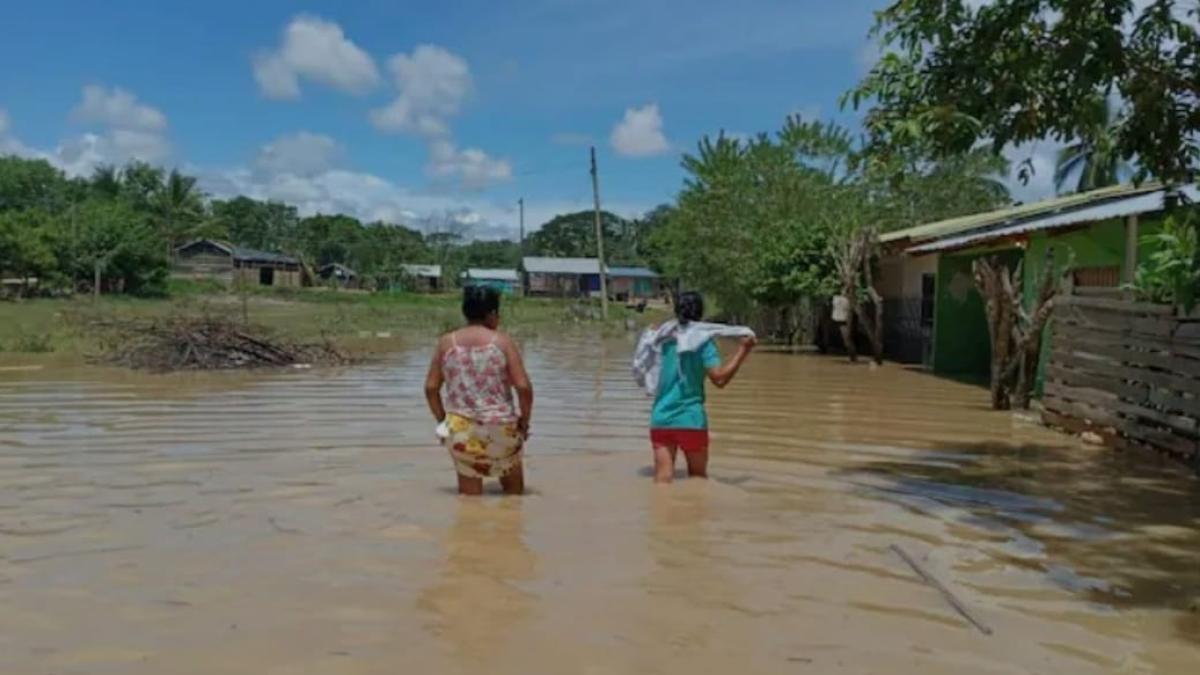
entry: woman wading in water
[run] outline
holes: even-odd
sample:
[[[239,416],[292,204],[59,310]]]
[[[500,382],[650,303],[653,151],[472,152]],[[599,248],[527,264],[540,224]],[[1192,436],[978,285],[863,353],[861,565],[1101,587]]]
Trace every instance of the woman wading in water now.
[[[490,476],[498,477],[506,494],[521,494],[524,489],[522,450],[528,434],[533,401],[533,391],[519,351],[509,337],[498,330],[500,295],[495,288],[469,287],[464,290],[462,309],[467,325],[440,338],[427,375],[425,391],[429,407],[438,423],[438,435],[450,454],[457,472],[459,494],[480,495],[483,491],[483,479]],[[515,389],[520,408],[512,402]]]
[[[656,482],[668,483],[673,480],[675,462],[678,451],[683,450],[690,477],[707,477],[709,441],[708,422],[705,406],[705,379],[719,388],[728,386],[756,344],[755,334],[750,328],[703,322],[704,304],[700,293],[688,292],[680,295],[674,304],[676,319],[644,333],[636,348],[633,364],[634,377],[654,399],[650,420],[650,439],[653,450]],[[742,339],[737,352],[723,364],[715,337],[734,337]]]

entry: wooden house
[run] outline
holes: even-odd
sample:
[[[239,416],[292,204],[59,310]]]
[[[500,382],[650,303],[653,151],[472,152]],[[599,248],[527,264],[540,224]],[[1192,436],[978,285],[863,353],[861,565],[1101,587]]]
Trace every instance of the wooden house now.
[[[253,285],[283,287],[301,287],[304,277],[301,263],[298,259],[287,255],[250,249],[211,239],[201,239],[176,248],[172,277],[200,280],[215,280],[231,285],[239,283]]]
[[[442,289],[442,266],[425,264],[405,264],[400,266],[410,279],[409,287],[418,292],[436,292]]]

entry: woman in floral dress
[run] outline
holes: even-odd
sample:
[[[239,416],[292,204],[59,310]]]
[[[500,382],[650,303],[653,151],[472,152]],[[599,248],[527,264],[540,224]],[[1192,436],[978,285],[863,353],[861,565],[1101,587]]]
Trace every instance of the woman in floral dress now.
[[[533,402],[533,390],[518,349],[509,337],[498,330],[500,295],[495,288],[469,287],[464,290],[462,309],[467,325],[440,338],[428,372],[425,388],[426,398],[439,427],[439,436],[451,455],[458,477],[459,494],[482,495],[484,477],[498,477],[506,494],[521,494],[524,489],[522,450],[528,435]],[[514,404],[513,391],[517,394],[519,406]]]

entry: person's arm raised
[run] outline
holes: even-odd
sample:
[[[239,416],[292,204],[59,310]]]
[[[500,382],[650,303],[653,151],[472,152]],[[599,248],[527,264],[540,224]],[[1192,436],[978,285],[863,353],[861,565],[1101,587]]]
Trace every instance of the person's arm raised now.
[[[723,388],[731,382],[757,343],[756,337],[748,337],[741,339],[737,352],[726,362],[708,370],[708,379],[719,388]]]

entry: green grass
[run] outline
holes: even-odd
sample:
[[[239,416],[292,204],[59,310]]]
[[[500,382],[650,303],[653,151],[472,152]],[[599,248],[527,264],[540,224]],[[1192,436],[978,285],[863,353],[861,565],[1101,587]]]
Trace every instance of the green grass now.
[[[245,314],[250,323],[267,327],[295,340],[311,340],[328,337],[349,343],[382,337],[432,337],[462,324],[458,294],[369,293],[320,289],[256,289],[245,296],[192,283],[172,285],[168,298],[140,298],[104,295],[97,303],[88,298],[60,299],[36,299],[17,302],[0,302],[0,352],[42,353],[52,352],[81,357],[98,349],[102,336],[88,326],[97,320],[143,319],[181,313],[193,314],[216,313],[240,319]],[[565,300],[505,297],[501,303],[504,328],[520,338],[560,332],[581,325],[605,334],[624,333],[626,319],[632,317],[641,325],[659,317],[651,312],[640,316],[612,304],[608,322],[591,318],[598,313],[598,306],[576,306]]]

